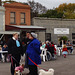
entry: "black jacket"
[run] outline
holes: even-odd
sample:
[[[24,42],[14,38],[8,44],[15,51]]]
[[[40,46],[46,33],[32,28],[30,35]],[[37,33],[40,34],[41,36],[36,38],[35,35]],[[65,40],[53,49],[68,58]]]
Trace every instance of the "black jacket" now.
[[[28,38],[26,38],[21,41],[24,42],[23,50],[25,54],[27,49],[28,44],[32,41]]]
[[[16,42],[16,40],[14,40],[11,38],[8,42],[8,53],[13,55],[14,56],[23,55],[23,50],[21,42],[19,40],[20,44],[20,47],[17,47]]]

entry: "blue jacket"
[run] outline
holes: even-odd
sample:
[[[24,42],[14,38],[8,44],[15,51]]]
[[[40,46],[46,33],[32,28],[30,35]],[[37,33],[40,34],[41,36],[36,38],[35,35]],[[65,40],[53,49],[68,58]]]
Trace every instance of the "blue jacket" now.
[[[40,42],[36,39],[32,39],[34,40],[30,42],[27,48],[26,52],[29,58],[33,60],[36,64],[41,64],[41,60],[40,53],[41,55],[40,46]],[[34,65],[29,59],[28,60],[28,65]]]

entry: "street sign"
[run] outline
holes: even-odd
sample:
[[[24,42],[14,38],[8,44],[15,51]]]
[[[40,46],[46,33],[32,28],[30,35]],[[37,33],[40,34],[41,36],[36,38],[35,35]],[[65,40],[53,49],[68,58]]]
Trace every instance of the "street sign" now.
[[[69,34],[69,28],[54,28],[54,34]]]

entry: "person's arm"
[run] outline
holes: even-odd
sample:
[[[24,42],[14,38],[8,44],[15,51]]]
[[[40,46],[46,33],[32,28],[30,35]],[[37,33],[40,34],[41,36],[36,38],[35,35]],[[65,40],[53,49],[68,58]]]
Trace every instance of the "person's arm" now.
[[[67,51],[68,53],[68,49],[66,47]]]
[[[62,50],[63,53],[64,49],[64,47]]]
[[[2,51],[5,51],[5,49],[6,48],[2,47]]]
[[[12,54],[12,43],[11,38],[8,42],[8,54]]]
[[[20,42],[21,53],[22,57],[24,53],[23,47],[21,42]]]
[[[56,49],[54,45],[54,50],[56,53]]]
[[[48,49],[47,43],[45,47],[46,48]]]
[[[33,46],[37,53],[40,54],[41,54],[40,45],[40,43],[36,42],[34,42]]]

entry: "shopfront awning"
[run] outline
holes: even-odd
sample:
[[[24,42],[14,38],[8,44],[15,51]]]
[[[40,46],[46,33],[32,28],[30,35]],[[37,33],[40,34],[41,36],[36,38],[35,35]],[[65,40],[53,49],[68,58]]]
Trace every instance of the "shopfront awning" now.
[[[10,31],[0,31],[0,34],[6,34],[11,35],[9,34],[13,35],[11,34],[16,33],[20,34],[20,32]]]
[[[6,29],[7,31],[12,30],[20,30],[18,31],[23,30],[46,30],[46,28],[45,27],[35,26],[25,26],[21,25],[23,26],[19,25],[6,25]]]

